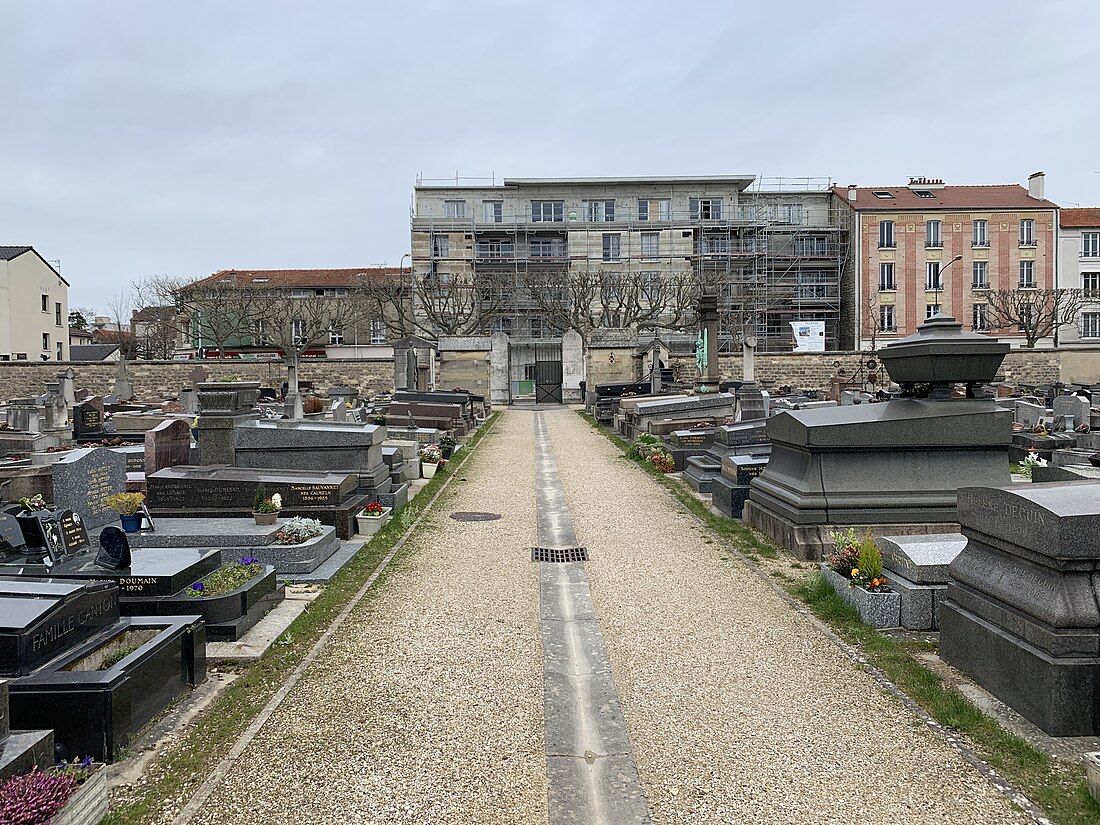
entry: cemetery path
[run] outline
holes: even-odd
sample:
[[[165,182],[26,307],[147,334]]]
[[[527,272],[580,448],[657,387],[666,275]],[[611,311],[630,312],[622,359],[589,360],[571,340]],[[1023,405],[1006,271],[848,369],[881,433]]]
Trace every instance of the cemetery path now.
[[[192,822],[225,825],[232,823],[546,823],[546,760],[543,741],[543,657],[539,615],[539,566],[529,562],[535,527],[533,417],[509,414],[499,421],[464,471],[469,482],[454,481],[429,524],[396,559],[373,598],[365,600],[278,708]],[[499,521],[461,523],[448,517],[452,511],[494,511],[504,514]]]
[[[586,575],[649,809],[654,823],[708,823],[738,821],[761,823],[1025,823],[1031,821],[953,750],[878,686],[803,616],[793,610],[754,573],[714,545],[695,520],[572,411],[543,412],[565,496],[578,539],[591,553]]]

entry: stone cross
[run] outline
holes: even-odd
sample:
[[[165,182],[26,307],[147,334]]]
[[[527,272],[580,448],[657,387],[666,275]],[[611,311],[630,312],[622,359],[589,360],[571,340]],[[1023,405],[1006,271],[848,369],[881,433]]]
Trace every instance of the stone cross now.
[[[120,401],[127,401],[133,399],[135,395],[132,382],[129,380],[126,367],[127,363],[126,358],[120,355],[116,380],[114,385],[113,394],[117,396]]]
[[[201,365],[192,369],[189,376],[192,388],[196,389],[199,384],[207,381],[209,377],[209,372]]]

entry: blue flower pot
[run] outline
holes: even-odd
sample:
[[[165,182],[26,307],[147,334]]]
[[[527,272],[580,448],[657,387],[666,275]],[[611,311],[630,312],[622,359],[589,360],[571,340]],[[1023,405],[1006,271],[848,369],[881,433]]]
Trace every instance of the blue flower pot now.
[[[139,531],[141,525],[142,517],[139,513],[134,515],[120,515],[120,518],[124,532],[131,533],[135,533]]]

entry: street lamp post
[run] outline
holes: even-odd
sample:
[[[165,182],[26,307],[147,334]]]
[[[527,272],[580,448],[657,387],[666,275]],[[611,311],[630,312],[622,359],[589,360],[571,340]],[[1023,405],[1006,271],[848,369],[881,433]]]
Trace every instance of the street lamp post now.
[[[947,265],[938,270],[936,282],[936,304],[939,309],[937,314],[942,314],[942,307],[940,294],[943,288],[943,273],[952,265],[963,259],[963,255],[959,254],[954,257]]]

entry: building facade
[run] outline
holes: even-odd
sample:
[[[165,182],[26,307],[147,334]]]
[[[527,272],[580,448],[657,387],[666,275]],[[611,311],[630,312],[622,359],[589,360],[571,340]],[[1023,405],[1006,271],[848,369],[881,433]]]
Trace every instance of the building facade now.
[[[68,282],[31,246],[1,246],[0,251],[0,361],[23,360],[66,360],[69,354],[68,307]]]
[[[485,335],[503,331],[515,342],[559,341],[566,329],[575,329],[586,339],[595,331],[624,329],[643,334],[694,328],[694,297],[704,288],[721,296],[721,349],[739,348],[739,336],[747,323],[754,328],[761,350],[786,351],[796,346],[791,321],[817,321],[823,325],[829,350],[847,345],[840,324],[841,273],[848,250],[848,208],[837,208],[828,179],[757,179],[752,176],[709,176],[705,177],[505,179],[500,185],[417,182],[411,222],[411,255],[416,297],[423,304],[446,298],[467,317],[442,317],[431,335]],[[474,297],[465,303],[452,300],[457,288]],[[431,292],[422,284],[439,285]]]
[[[1062,208],[1059,214],[1059,225],[1058,287],[1066,289],[1082,289],[1086,294],[1086,303],[1079,314],[1077,323],[1063,327],[1059,333],[1059,344],[1064,346],[1095,345],[1100,344],[1100,208]]]
[[[847,305],[844,322],[852,330],[858,347],[882,346],[890,340],[913,334],[920,323],[938,312],[955,317],[969,330],[994,333],[1013,342],[1021,337],[1016,329],[992,330],[987,298],[990,290],[1054,289],[1058,206],[1044,197],[1045,175],[1036,172],[1027,185],[951,186],[940,180],[913,178],[906,187],[851,187],[834,189],[837,203],[846,205],[853,213],[853,247],[851,281],[858,286]]]

